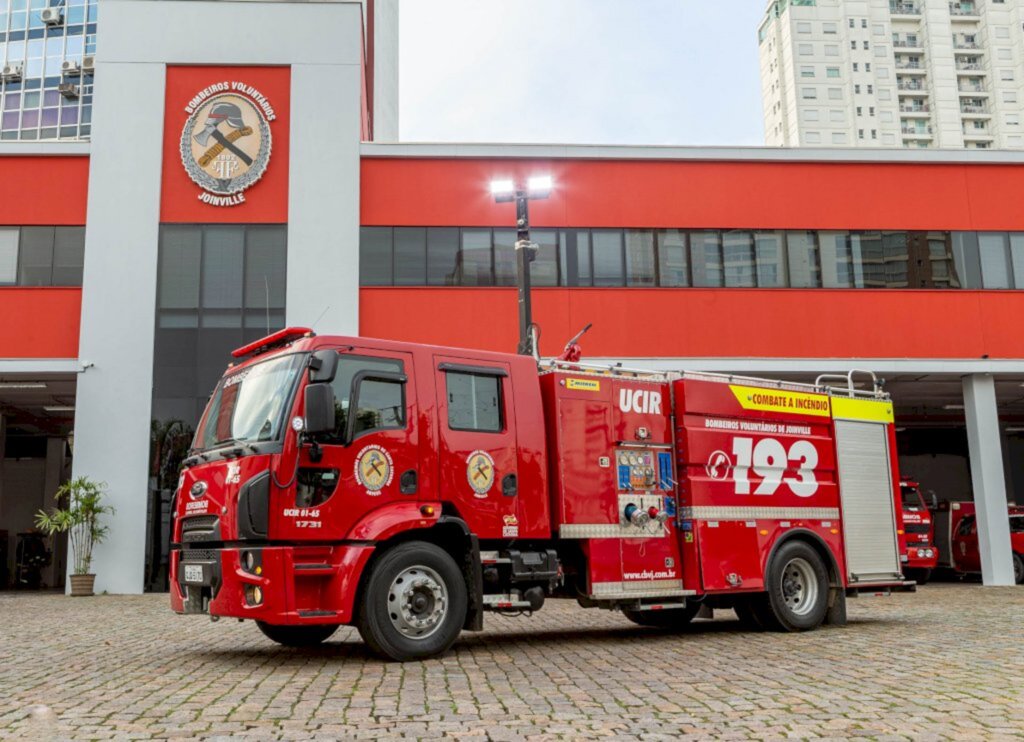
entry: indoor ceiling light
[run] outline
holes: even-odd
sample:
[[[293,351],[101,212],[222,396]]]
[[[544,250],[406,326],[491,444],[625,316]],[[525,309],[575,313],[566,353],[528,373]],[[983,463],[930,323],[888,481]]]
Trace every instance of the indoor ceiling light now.
[[[49,412],[71,412],[75,411],[75,406],[59,405],[54,406],[43,406],[44,411]]]
[[[45,389],[47,385],[43,382],[0,382],[0,390],[16,390],[39,389]]]
[[[964,410],[964,404],[947,404],[943,406],[943,409],[948,410]]]

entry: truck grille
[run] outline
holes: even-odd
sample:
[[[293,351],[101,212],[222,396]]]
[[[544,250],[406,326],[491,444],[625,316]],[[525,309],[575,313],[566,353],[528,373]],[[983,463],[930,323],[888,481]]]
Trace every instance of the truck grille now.
[[[211,549],[191,549],[187,547],[181,550],[181,558],[189,560],[214,561],[219,561],[219,550]]]
[[[928,534],[931,528],[930,524],[916,523],[905,524],[905,532],[909,534]]]
[[[220,539],[219,518],[213,515],[190,516],[182,520],[182,542],[213,541]]]

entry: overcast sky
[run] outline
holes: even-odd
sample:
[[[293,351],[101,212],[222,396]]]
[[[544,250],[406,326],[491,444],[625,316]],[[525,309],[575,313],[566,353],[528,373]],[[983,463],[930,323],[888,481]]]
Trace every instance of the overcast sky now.
[[[763,134],[756,31],[765,3],[760,0],[401,0],[400,53],[400,137],[406,141],[524,142],[704,145],[763,145]]]

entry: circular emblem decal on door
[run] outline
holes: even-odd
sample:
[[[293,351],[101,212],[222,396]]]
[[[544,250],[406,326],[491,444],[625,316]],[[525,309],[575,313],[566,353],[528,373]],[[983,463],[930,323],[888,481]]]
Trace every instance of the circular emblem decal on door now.
[[[377,445],[365,446],[360,452],[355,461],[355,475],[357,479],[365,488],[367,494],[373,496],[378,495],[383,488],[390,484],[393,478],[393,464],[389,453],[383,448]]]
[[[467,479],[477,498],[485,498],[494,483],[495,472],[493,459],[486,451],[476,450],[467,457]]]
[[[217,206],[232,206],[246,201],[242,193],[261,178],[269,163],[272,143],[269,121],[273,120],[273,109],[262,95],[252,87],[237,83],[219,83],[200,92],[186,110],[190,115],[183,128],[180,144],[182,162],[190,178],[206,192],[198,197],[205,203]]]

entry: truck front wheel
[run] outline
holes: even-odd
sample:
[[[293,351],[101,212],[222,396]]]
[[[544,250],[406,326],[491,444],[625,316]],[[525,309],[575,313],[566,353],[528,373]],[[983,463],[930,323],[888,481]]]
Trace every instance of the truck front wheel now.
[[[364,587],[357,625],[360,634],[371,651],[384,658],[400,661],[421,659],[442,654],[449,649],[458,636],[465,621],[468,601],[465,581],[459,567],[450,555],[438,546],[424,542],[407,542],[387,551],[374,564]]]
[[[915,581],[918,585],[926,585],[931,577],[932,569],[928,568],[909,568],[903,571],[906,579]]]
[[[257,625],[264,635],[273,641],[284,646],[293,647],[307,647],[320,644],[334,634],[339,627],[338,625],[323,624],[311,625],[273,625],[257,620]]]
[[[1013,565],[1015,584],[1024,584],[1024,558],[1021,554],[1013,553]]]
[[[756,605],[757,616],[765,627],[778,631],[804,631],[814,629],[822,624],[828,608],[829,585],[825,566],[816,550],[804,541],[789,541],[779,548],[770,563],[766,577],[767,592]]]

